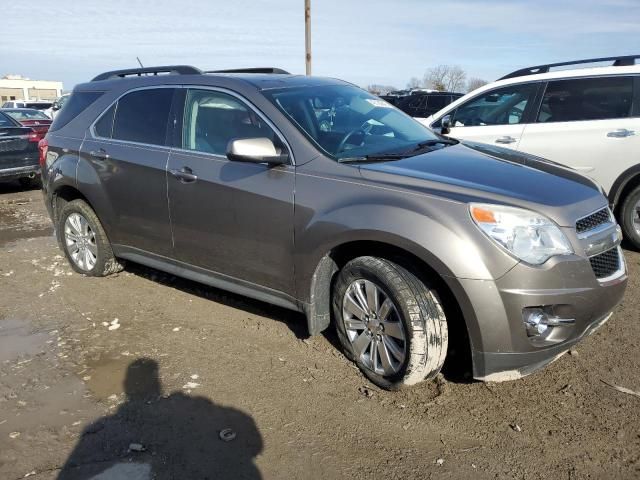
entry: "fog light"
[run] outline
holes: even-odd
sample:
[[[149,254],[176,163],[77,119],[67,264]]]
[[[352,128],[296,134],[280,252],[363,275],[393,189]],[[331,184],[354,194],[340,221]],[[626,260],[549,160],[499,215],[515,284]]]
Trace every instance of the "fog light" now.
[[[546,324],[547,315],[539,308],[526,308],[523,312],[523,319],[525,324],[527,335],[530,337],[542,336],[550,327]]]
[[[555,335],[556,327],[569,327],[575,325],[575,319],[571,318],[563,318],[553,314],[555,305],[550,306],[530,307],[523,308],[523,319],[528,337],[532,340],[542,340],[554,342],[561,341],[568,336],[565,334]],[[566,330],[562,328],[558,330]]]

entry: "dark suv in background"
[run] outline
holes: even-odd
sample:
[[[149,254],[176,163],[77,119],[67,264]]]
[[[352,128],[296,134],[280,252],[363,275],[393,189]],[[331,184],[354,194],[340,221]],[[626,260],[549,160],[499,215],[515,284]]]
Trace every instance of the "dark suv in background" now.
[[[375,384],[385,388],[397,388],[435,377],[443,364],[451,342],[467,341],[475,378],[486,380],[515,379],[547,364],[606,321],[624,293],[627,277],[618,228],[599,188],[592,181],[571,170],[537,158],[491,146],[460,142],[437,135],[383,100],[343,81],[285,74],[273,69],[206,73],[188,65],[107,72],[76,88],[39,147],[43,164],[44,196],[61,247],[75,271],[94,277],[120,270],[125,259],[305,313],[309,334],[320,334],[333,320],[345,352]],[[331,128],[321,128],[321,117],[331,111]]]
[[[418,91],[411,91],[408,95],[398,96],[383,96],[382,98],[388,101],[410,116],[417,118],[426,118],[432,115],[464,95],[460,93],[428,91]]]

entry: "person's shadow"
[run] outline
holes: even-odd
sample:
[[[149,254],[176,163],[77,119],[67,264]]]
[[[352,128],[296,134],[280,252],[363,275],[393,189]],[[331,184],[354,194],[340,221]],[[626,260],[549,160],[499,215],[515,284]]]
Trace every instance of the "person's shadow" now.
[[[262,438],[252,418],[237,410],[216,405],[206,398],[177,392],[163,397],[156,361],[141,357],[129,365],[124,383],[127,399],[114,414],[99,419],[84,430],[78,443],[61,470],[57,480],[102,480],[203,479],[260,479],[261,475],[253,461],[263,448]]]

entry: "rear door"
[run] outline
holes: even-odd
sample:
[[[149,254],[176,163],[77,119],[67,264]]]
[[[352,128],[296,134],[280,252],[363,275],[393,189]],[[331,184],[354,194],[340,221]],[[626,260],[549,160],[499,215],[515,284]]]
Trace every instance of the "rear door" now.
[[[169,150],[167,143],[168,121],[175,88],[154,87],[135,90],[124,95],[97,119],[83,143],[81,154],[85,161],[81,165],[91,165],[99,179],[99,185],[87,185],[86,192],[100,190],[106,199],[103,211],[98,213],[105,226],[113,244],[129,247],[166,256],[171,253],[171,234],[167,199],[166,172]],[[85,177],[79,172],[78,176],[79,182]]]
[[[452,127],[449,136],[462,139],[517,149],[524,129],[524,125],[534,108],[534,102],[538,87],[538,83],[525,83],[512,85],[488,91],[470,99],[457,107],[454,111],[449,113]]]
[[[608,191],[618,176],[628,168],[640,162],[640,111],[633,101],[634,83],[637,91],[639,86],[638,77],[628,76],[579,78],[550,81],[546,87],[535,122],[526,126],[519,149],[570,166],[595,179]]]
[[[3,170],[8,175],[10,169],[20,169],[26,167],[38,165],[38,159],[37,140],[32,129],[28,127],[23,127],[17,122],[4,113],[0,112],[0,178]]]
[[[293,290],[293,203],[295,172],[293,165],[272,166],[260,164],[229,161],[226,157],[227,145],[231,139],[267,137],[281,150],[288,149],[263,116],[243,99],[229,91],[214,89],[187,89],[182,134],[176,141],[177,148],[171,153],[168,168],[168,190],[175,248],[174,257],[183,262],[225,275],[291,294]]]

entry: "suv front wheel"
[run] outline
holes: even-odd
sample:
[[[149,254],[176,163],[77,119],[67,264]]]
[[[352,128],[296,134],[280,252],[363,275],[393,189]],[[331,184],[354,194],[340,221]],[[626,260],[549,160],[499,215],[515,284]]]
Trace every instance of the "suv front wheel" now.
[[[86,202],[80,199],[76,199],[64,205],[58,217],[57,234],[66,256],[72,267],[77,272],[89,276],[105,276],[122,270],[122,265],[115,257],[105,232],[96,214]]]
[[[447,350],[448,338],[446,317],[436,292],[403,267],[385,259],[373,257],[360,257],[348,262],[339,273],[333,291],[333,310],[338,336],[347,357],[354,361],[367,377],[375,384],[382,388],[393,390],[425,380],[434,378],[441,369]]]

